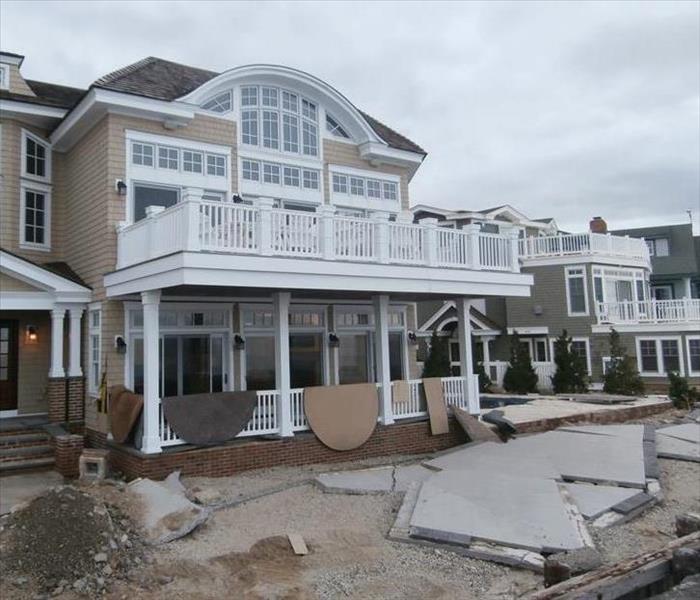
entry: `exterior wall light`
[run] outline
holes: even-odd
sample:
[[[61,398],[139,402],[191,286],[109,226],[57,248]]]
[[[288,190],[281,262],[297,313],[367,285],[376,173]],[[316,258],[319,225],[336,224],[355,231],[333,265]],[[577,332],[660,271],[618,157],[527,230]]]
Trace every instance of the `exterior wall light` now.
[[[115,337],[115,348],[117,353],[120,354],[125,354],[127,349],[127,344],[123,337],[118,335],[116,336]]]
[[[127,187],[126,183],[122,180],[117,180],[115,183],[115,188],[119,196],[126,196],[127,194]]]
[[[25,335],[27,343],[33,344],[38,342],[38,328],[34,325],[27,325]]]
[[[234,349],[239,350],[243,350],[245,347],[245,338],[239,334],[237,333],[233,335]]]
[[[328,341],[329,347],[338,347],[340,343],[339,337],[334,332],[330,332],[328,335]]]
[[[407,339],[409,344],[412,345],[417,345],[418,343],[418,338],[414,331],[408,331],[407,334]]]

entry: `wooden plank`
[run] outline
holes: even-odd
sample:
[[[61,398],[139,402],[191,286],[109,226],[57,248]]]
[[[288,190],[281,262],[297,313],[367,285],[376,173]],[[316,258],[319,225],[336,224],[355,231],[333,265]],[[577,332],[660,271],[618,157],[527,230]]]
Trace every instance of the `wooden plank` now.
[[[293,550],[296,555],[308,555],[308,550],[307,546],[301,535],[296,533],[288,533],[288,538]]]

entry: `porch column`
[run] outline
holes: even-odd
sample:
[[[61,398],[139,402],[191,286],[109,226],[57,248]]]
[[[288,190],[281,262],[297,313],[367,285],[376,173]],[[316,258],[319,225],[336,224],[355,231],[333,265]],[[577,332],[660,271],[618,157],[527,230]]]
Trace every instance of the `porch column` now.
[[[80,361],[81,357],[81,321],[84,307],[69,307],[70,326],[69,347],[69,364],[68,377],[81,377],[83,374]]]
[[[289,318],[290,292],[278,292],[273,294],[273,316],[275,336],[275,379],[279,400],[277,407],[281,437],[288,437],[293,435],[291,415],[290,386],[290,359],[289,330]]]
[[[486,365],[491,362],[490,361],[490,351],[489,344],[490,340],[489,337],[484,336],[482,339],[483,339],[482,345],[483,349],[483,359],[484,365]]]
[[[479,402],[477,398],[472,398],[473,390],[471,383],[471,377],[473,373],[473,357],[471,340],[472,336],[470,317],[470,312],[471,300],[468,298],[460,298],[455,301],[458,320],[458,333],[460,352],[459,351],[460,363],[460,373],[464,380],[464,392],[467,403],[470,407]]]
[[[161,294],[160,290],[141,291],[141,297],[143,309],[143,356],[144,362],[143,405],[143,434],[141,451],[148,454],[161,452],[161,444],[159,432],[159,414],[160,398],[159,381],[160,375],[159,358],[159,305]]]
[[[389,310],[389,295],[378,295],[373,297],[375,321],[375,357],[377,381],[380,385],[380,420],[383,425],[390,425],[394,423],[392,402],[390,368],[388,314]]]
[[[692,292],[691,279],[688,277],[683,279],[684,291],[684,297],[690,299],[692,298]]]
[[[51,330],[51,359],[49,377],[54,378],[61,378],[65,377],[63,350],[64,346],[63,332],[64,330],[64,319],[66,308],[56,306],[51,312],[52,329]]]

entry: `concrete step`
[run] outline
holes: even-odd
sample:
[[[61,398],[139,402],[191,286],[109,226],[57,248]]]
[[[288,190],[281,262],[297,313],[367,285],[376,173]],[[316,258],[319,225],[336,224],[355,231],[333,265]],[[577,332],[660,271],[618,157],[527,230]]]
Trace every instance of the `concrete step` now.
[[[0,474],[13,473],[21,471],[25,471],[52,468],[55,463],[54,456],[37,458],[17,460],[13,461],[0,461]]]
[[[51,445],[45,443],[43,444],[38,444],[8,447],[4,447],[0,446],[0,461],[9,460],[15,458],[19,460],[25,457],[42,456],[40,455],[53,456],[53,449]]]

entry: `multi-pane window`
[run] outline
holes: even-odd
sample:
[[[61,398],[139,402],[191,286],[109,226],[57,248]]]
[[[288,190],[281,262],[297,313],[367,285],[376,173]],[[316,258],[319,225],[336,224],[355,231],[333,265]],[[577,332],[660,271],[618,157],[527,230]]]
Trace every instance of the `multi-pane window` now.
[[[246,160],[242,160],[242,171],[243,179],[254,181],[260,181],[260,164],[256,161]]]
[[[36,190],[24,189],[23,198],[23,204],[22,208],[23,212],[22,243],[45,246],[49,244],[48,235],[49,208],[47,194]]]
[[[202,153],[187,150],[183,150],[183,171],[187,172],[198,173],[202,173]]]
[[[314,170],[304,169],[303,172],[303,187],[306,189],[319,190],[319,172]]]
[[[299,187],[300,181],[300,169],[295,167],[287,167],[285,166],[283,171],[284,173],[284,186]]]
[[[396,202],[398,199],[398,186],[396,182],[363,177],[358,175],[348,175],[332,172],[333,188],[333,192],[345,194],[349,193],[354,196],[359,196],[371,199],[376,199]]]
[[[89,311],[88,319],[89,329],[89,345],[88,352],[89,358],[88,389],[93,395],[97,394],[100,385],[101,343],[100,345],[101,334],[101,310],[95,309]]]
[[[207,174],[217,176],[226,176],[226,157],[221,155],[207,154],[206,158],[207,162]]]
[[[203,109],[213,111],[211,112],[224,113],[230,111],[232,107],[232,99],[230,90],[217,95],[204,103],[202,106]]]
[[[326,128],[331,134],[342,138],[349,139],[349,136],[335,118],[328,114],[326,114]]]
[[[586,366],[588,366],[588,343],[584,340],[573,340],[571,343],[570,349],[573,354],[579,357]]]
[[[137,142],[132,143],[132,162],[137,165],[147,166],[151,167],[154,166],[154,145]]]
[[[647,239],[645,240],[651,256],[661,257],[668,256],[670,253],[669,242],[668,238],[654,238],[652,239]]]
[[[661,351],[663,371],[665,373],[673,372],[678,373],[681,371],[680,356],[680,350],[678,340],[661,340]]]
[[[683,374],[683,367],[680,353],[681,347],[679,338],[647,338],[643,339],[638,339],[639,367],[642,374],[653,375],[663,375],[672,372]]]
[[[32,175],[43,178],[47,176],[47,147],[28,135],[26,137],[25,170],[27,175]]]
[[[698,338],[687,338],[689,368],[689,374],[694,375],[700,374],[700,337]]]
[[[175,170],[179,170],[179,153],[178,149],[160,146],[158,149],[158,167],[168,169]]]
[[[640,340],[639,345],[640,352],[641,372],[651,372],[655,373],[658,372],[658,360],[656,344],[656,340]]]
[[[586,315],[588,312],[586,294],[585,274],[586,272],[584,267],[572,267],[566,269],[566,286],[569,316]]]
[[[318,109],[316,104],[290,91],[271,87],[244,86],[241,90],[241,102],[242,106],[241,119],[242,143],[277,150],[314,156],[318,156]],[[258,134],[259,123],[262,128],[262,136]]]
[[[264,163],[263,166],[263,179],[264,183],[280,184],[280,166],[276,164]]]
[[[594,293],[595,301],[599,303],[604,302],[603,278],[599,276],[594,276],[593,280],[594,288]]]
[[[344,175],[335,174],[335,172],[332,176],[333,186],[333,191],[337,193],[342,193],[346,194],[348,192],[347,181],[347,177]]]

